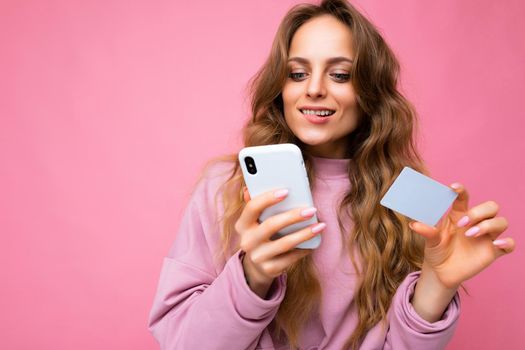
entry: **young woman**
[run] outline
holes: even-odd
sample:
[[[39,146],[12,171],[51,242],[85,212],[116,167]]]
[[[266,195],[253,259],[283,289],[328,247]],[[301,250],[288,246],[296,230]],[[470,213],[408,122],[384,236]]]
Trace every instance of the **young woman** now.
[[[236,154],[212,162],[196,185],[170,252],[164,260],[157,293],[149,320],[149,328],[164,349],[442,349],[452,337],[460,311],[458,288],[463,282],[482,271],[498,257],[511,252],[515,244],[511,238],[497,238],[508,228],[506,219],[498,216],[498,203],[488,201],[469,208],[467,190],[459,183],[450,185],[459,194],[451,209],[435,228],[413,221],[379,205],[379,200],[405,165],[428,174],[414,144],[415,112],[396,87],[399,66],[392,52],[372,24],[345,0],[326,0],[319,5],[303,4],[292,7],[280,25],[267,61],[251,82],[252,115],[244,129],[244,146],[284,143],[294,143],[302,149],[316,207],[295,209],[273,216],[262,223],[257,220],[262,210],[287,197],[285,188],[250,198],[245,188]],[[281,228],[311,217],[316,211],[321,223],[275,240],[269,238]],[[298,244],[319,233],[323,236],[321,246],[314,250],[293,249]]]

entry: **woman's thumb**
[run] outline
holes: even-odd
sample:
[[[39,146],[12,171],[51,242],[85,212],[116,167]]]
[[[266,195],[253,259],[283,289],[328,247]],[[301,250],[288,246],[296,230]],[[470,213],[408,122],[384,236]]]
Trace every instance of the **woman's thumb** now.
[[[415,232],[426,238],[427,242],[427,246],[432,247],[440,243],[439,232],[437,228],[436,228],[417,221],[409,222],[409,227]]]

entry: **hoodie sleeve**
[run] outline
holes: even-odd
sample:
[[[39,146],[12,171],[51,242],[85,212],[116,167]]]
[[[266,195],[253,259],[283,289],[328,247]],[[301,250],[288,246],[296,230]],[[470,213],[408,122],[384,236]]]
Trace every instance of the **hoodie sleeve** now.
[[[414,292],[416,283],[420,275],[421,271],[416,271],[407,275],[405,279],[399,287],[395,294],[387,316],[389,323],[389,327],[383,349],[423,349],[430,350],[444,349],[452,337],[456,329],[460,311],[460,302],[459,293],[456,293],[444,313],[441,320],[431,323],[422,318],[415,310],[410,300]]]
[[[164,258],[156,293],[148,321],[148,328],[159,343],[161,349],[254,349],[262,333],[275,316],[286,291],[286,274],[282,275],[274,281],[266,299],[262,299],[251,290],[246,282],[242,265],[243,251],[238,251],[221,266],[216,265],[213,258],[218,241],[212,237],[220,237],[219,230],[212,217],[209,195],[210,190],[205,177],[197,186],[185,210],[170,253]]]

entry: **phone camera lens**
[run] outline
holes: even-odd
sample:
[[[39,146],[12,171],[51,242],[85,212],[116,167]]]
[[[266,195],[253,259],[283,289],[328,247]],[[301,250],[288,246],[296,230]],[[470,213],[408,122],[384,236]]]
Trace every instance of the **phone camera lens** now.
[[[246,165],[248,172],[253,175],[257,173],[257,169],[255,165],[255,162],[253,158],[248,156],[244,158],[244,161]]]

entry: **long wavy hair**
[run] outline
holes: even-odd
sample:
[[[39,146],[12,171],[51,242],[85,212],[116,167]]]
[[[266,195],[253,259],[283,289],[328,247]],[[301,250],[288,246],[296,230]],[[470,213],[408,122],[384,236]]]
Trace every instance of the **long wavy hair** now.
[[[353,297],[358,314],[358,325],[345,343],[345,349],[357,349],[370,329],[380,322],[386,327],[386,314],[396,290],[408,273],[421,269],[424,249],[424,239],[409,228],[408,219],[380,205],[380,199],[405,165],[429,175],[415,144],[417,120],[414,108],[397,89],[399,63],[391,50],[372,23],[350,4],[344,0],[326,0],[318,4],[298,4],[290,9],[280,24],[267,59],[248,83],[252,114],[242,129],[244,146],[252,146],[285,143],[294,143],[302,149],[305,164],[312,189],[315,185],[315,171],[309,154],[285,122],[281,91],[289,74],[287,63],[289,48],[293,35],[302,24],[318,16],[330,14],[349,27],[353,35],[354,54],[351,79],[357,98],[360,120],[356,129],[348,137],[347,157],[351,158],[348,176],[351,186],[338,206],[338,224],[358,279]],[[275,337],[285,339],[294,348],[298,347],[301,328],[309,318],[318,314],[322,291],[312,258],[309,254],[287,270],[287,291],[276,317],[270,326]],[[219,216],[222,228],[221,238],[222,246],[217,256],[228,257],[240,248],[234,226],[244,207],[243,194],[244,182],[236,153],[212,159],[207,166],[220,161],[232,162],[231,172],[215,196],[221,194],[224,210]],[[351,232],[345,233],[343,214],[353,222]]]

